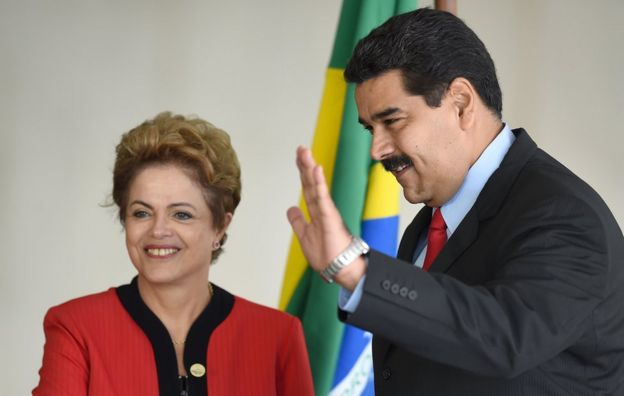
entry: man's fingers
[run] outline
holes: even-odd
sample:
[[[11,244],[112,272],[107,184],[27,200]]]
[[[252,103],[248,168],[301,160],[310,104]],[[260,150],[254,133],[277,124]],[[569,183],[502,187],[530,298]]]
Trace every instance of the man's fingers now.
[[[310,150],[300,146],[297,150],[297,164],[300,174],[304,199],[306,203],[309,215],[309,223],[305,218],[301,209],[297,207],[288,208],[287,216],[292,228],[300,243],[304,254],[311,266],[317,270],[327,264],[328,260],[336,256],[350,242],[350,236],[334,203],[324,174],[322,166],[318,165],[312,156]]]
[[[297,150],[297,155],[303,166],[307,167],[312,168],[316,165],[316,163],[309,148],[303,146],[299,146]]]
[[[318,211],[317,207],[317,188],[314,174],[315,170],[318,166],[314,160],[309,149],[301,146],[297,148],[297,166],[299,170],[301,179],[303,196],[309,211],[311,217],[314,217]]]
[[[292,207],[287,210],[287,217],[290,224],[298,239],[301,241],[304,234],[307,223],[303,214],[300,208],[296,207]]]
[[[310,150],[304,147],[300,146],[297,150],[297,158],[296,163],[299,170],[302,183],[303,187],[306,188],[314,185],[312,172],[316,164],[312,157]]]
[[[318,165],[313,170],[313,175],[315,187],[315,192],[318,199],[325,199],[329,197],[329,193],[328,188],[322,166]]]
[[[321,166],[317,166],[314,171],[314,175],[316,186],[316,203],[317,215],[322,222],[325,229],[330,228],[330,229],[338,223],[342,223],[342,219],[330,194],[323,170]]]
[[[337,224],[342,224],[342,219],[331,197],[322,166],[315,162],[310,150],[304,147],[297,148],[297,163],[302,181],[302,187],[304,199],[306,203],[310,217],[311,223],[320,225],[324,229],[331,229]],[[291,226],[295,227],[291,220]],[[307,224],[304,219],[302,223]]]

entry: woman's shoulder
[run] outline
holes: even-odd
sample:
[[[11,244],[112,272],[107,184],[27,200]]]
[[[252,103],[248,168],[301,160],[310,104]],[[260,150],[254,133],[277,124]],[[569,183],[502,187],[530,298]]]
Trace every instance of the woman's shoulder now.
[[[299,321],[297,318],[290,314],[265,305],[260,304],[235,295],[234,298],[234,305],[232,310],[232,314],[238,317],[239,316],[248,320],[258,321],[259,320],[277,325],[290,326],[297,325]]]
[[[115,291],[115,288],[111,287],[108,290],[79,297],[72,299],[50,308],[46,316],[48,318],[61,318],[84,317],[100,317],[107,312],[116,310],[120,308],[119,300]]]

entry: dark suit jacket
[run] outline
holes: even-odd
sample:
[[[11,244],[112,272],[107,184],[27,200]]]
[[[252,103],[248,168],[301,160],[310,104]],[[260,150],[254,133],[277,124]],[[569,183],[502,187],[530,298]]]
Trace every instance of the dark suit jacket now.
[[[535,145],[522,129],[514,131],[517,138],[499,167],[490,178],[473,206],[434,262],[428,274],[410,263],[419,236],[428,229],[432,209],[424,207],[407,229],[400,244],[398,260],[374,251],[370,253],[363,297],[354,314],[340,313],[341,319],[374,333],[373,352],[376,395],[624,395],[624,239],[621,230],[604,202],[588,185]]]

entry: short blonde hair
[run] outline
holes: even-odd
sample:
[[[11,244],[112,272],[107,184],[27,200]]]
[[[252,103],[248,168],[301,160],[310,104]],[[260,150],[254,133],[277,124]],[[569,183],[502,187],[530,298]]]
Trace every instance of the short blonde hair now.
[[[190,178],[201,187],[206,202],[212,213],[215,227],[222,230],[225,225],[225,214],[229,212],[233,214],[240,201],[241,187],[240,166],[228,134],[206,121],[197,117],[189,118],[167,112],[163,112],[124,134],[116,149],[116,159],[113,172],[113,186],[112,197],[119,210],[119,219],[124,225],[126,216],[126,210],[130,186],[135,176],[142,170],[151,165],[173,164],[179,166],[188,173]],[[220,248],[213,253],[213,262],[223,250]],[[225,244],[225,233],[220,245]]]

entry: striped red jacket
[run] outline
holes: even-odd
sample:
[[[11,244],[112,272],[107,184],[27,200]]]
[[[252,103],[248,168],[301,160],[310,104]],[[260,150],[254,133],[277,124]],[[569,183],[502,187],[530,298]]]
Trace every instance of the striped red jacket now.
[[[216,286],[211,302],[192,325],[185,343],[185,366],[189,378],[179,378],[174,348],[166,328],[140,299],[135,277],[132,283],[100,293],[72,300],[49,310],[43,323],[46,339],[39,384],[33,391],[34,396],[63,395],[69,396],[98,395],[212,395],[313,395],[313,386],[304,338],[298,319],[277,310],[259,305],[235,296]]]

